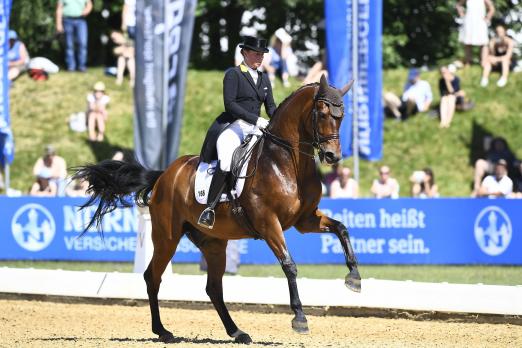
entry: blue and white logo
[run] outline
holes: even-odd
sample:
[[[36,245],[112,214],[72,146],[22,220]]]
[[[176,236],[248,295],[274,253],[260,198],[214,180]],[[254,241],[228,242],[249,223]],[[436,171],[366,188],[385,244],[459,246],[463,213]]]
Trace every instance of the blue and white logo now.
[[[488,206],[482,210],[475,220],[474,231],[475,238],[478,245],[483,252],[491,256],[497,256],[503,253],[509,245],[512,237],[512,227],[511,222],[507,214],[501,209],[495,206]]]
[[[56,229],[55,222],[52,216],[48,210],[39,204],[26,204],[19,209],[14,215],[11,224],[12,232],[15,240],[21,247],[29,251],[39,251],[44,249],[50,244],[54,237]]]

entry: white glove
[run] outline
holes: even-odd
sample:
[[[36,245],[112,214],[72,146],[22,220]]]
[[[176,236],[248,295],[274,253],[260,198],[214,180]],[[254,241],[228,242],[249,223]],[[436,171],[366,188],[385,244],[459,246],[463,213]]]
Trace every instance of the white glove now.
[[[263,129],[267,127],[269,123],[269,121],[261,117],[260,116],[257,120],[256,125],[258,128]]]

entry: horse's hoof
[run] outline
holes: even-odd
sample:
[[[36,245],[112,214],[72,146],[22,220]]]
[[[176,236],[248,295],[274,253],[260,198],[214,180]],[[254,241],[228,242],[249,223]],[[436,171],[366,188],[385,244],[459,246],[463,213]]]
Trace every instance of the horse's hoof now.
[[[345,280],[345,284],[347,288],[355,292],[361,293],[361,278],[359,273],[357,269],[355,268],[350,271],[350,273],[346,276]]]
[[[297,320],[299,319],[295,318],[292,321],[292,327],[294,331],[300,334],[309,334],[309,330],[307,322],[307,320],[305,319]]]
[[[173,343],[175,342],[175,338],[172,333],[167,331],[168,332],[163,333],[160,335],[159,336],[159,341],[163,342],[164,343]]]
[[[234,343],[247,344],[247,345],[253,342],[251,338],[248,334],[244,333],[243,333],[236,337],[235,338]]]

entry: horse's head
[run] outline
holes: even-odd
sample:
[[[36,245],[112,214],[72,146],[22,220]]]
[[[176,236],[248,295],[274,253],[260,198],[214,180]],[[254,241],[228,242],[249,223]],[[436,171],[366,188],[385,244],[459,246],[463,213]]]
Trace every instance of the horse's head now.
[[[326,161],[329,165],[338,162],[341,158],[341,150],[339,136],[339,130],[344,114],[343,96],[347,93],[353,84],[353,80],[349,83],[339,90],[328,85],[328,83],[324,75],[322,75],[317,92],[314,98],[314,105],[312,113],[313,145],[318,149],[321,162]]]

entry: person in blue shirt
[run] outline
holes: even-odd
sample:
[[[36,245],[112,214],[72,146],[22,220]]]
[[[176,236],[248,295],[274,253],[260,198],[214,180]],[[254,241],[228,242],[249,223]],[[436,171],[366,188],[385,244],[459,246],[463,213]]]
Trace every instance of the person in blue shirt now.
[[[17,34],[14,30],[9,30],[8,37],[9,41],[8,60],[8,76],[9,80],[13,81],[14,80],[27,70],[29,63],[30,58],[27,50],[23,42],[20,41]]]

